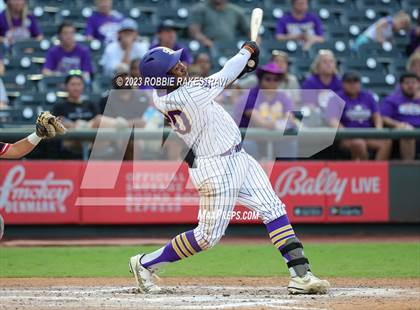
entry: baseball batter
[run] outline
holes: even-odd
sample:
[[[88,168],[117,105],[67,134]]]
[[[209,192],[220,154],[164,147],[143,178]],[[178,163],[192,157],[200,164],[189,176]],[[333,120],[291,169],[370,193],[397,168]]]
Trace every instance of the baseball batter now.
[[[259,214],[267,228],[270,239],[282,255],[289,269],[291,277],[288,287],[289,294],[319,294],[326,293],[329,283],[314,276],[311,271],[308,260],[304,255],[302,244],[296,236],[286,214],[285,207],[273,190],[267,176],[257,161],[249,155],[242,147],[240,131],[230,115],[214,100],[226,86],[243,74],[254,70],[258,61],[259,49],[255,41],[247,41],[235,56],[228,60],[222,70],[207,78],[191,83],[182,83],[181,80],[187,78],[187,67],[179,61],[182,50],[175,51],[162,47],[151,49],[141,61],[140,68],[144,81],[158,78],[175,81],[170,88],[155,84],[154,88],[164,88],[168,91],[162,97],[154,90],[154,101],[156,108],[162,112],[176,133],[183,139],[194,155],[189,161],[189,171],[190,177],[200,194],[200,216],[198,226],[193,230],[179,234],[163,247],[151,253],[135,255],[129,259],[129,267],[137,283],[139,292],[146,293],[160,292],[160,288],[153,282],[152,276],[159,266],[189,257],[216,245],[223,235],[229,223],[230,218],[213,214],[227,214],[232,211],[237,201]]]

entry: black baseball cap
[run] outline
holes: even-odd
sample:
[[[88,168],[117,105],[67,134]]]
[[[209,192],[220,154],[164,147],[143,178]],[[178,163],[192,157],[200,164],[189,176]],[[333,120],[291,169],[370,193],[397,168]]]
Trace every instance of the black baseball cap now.
[[[358,72],[354,71],[350,71],[345,73],[344,72],[342,79],[343,82],[359,82],[361,79],[360,74]]]
[[[157,31],[158,32],[170,30],[178,30],[179,27],[177,26],[173,20],[168,19],[163,21],[159,24]]]

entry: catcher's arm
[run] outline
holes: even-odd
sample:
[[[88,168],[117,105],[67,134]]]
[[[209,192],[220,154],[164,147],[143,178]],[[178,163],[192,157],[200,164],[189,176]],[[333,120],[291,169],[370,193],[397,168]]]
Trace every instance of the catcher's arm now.
[[[29,140],[29,135],[28,137],[16,142],[12,144],[2,143],[0,143],[0,150],[0,158],[9,159],[17,159],[22,157],[26,155],[32,151],[35,148],[36,144],[32,144]]]
[[[31,134],[27,137],[19,141],[12,144],[4,143],[0,143],[0,158],[11,159],[17,159],[22,157],[26,155],[32,151],[39,143],[42,139],[47,138],[51,138],[59,134],[63,134],[66,132],[66,128],[62,124],[60,120],[48,112],[42,112],[38,117],[36,124],[36,132]]]

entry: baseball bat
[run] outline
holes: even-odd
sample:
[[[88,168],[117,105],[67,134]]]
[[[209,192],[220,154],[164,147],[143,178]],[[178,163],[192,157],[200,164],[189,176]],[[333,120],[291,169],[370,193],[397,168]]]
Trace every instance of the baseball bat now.
[[[262,22],[263,14],[263,10],[260,8],[254,8],[252,12],[250,23],[250,38],[253,42],[254,41],[257,39],[260,27]]]
[[[260,8],[254,8],[252,12],[250,23],[250,39],[255,42],[258,36],[260,27],[262,22],[263,14],[263,10]],[[255,66],[255,62],[253,60],[249,60],[248,62],[248,66],[250,67],[254,67]]]

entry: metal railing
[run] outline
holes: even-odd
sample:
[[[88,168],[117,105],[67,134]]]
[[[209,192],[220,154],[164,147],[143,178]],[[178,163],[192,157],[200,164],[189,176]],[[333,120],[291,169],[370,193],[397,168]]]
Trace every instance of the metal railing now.
[[[241,130],[244,135],[246,133],[247,139],[262,141],[267,142],[267,152],[269,160],[274,158],[273,149],[274,144],[298,135],[300,141],[310,140],[315,138],[322,139],[323,137],[328,138],[334,135],[335,130],[327,128],[307,128],[303,129],[298,132],[291,132],[284,134],[270,130],[254,128],[246,130]],[[347,128],[338,130],[335,135],[335,140],[359,138],[372,139],[389,139],[396,140],[406,138],[420,139],[420,129],[407,130],[405,129],[379,129],[369,128],[367,129]],[[161,140],[163,135],[167,135],[172,131],[168,128],[156,130],[142,129],[136,129],[132,130],[128,129],[112,129],[100,128],[101,138],[105,137],[110,140],[126,139],[128,134],[139,140]],[[88,129],[80,130],[72,129],[65,135],[53,139],[58,140],[82,140],[88,142],[93,142],[99,132],[96,130]],[[35,130],[32,126],[24,128],[4,128],[0,129],[0,141],[15,141],[23,138]],[[170,134],[169,138],[173,137]]]

